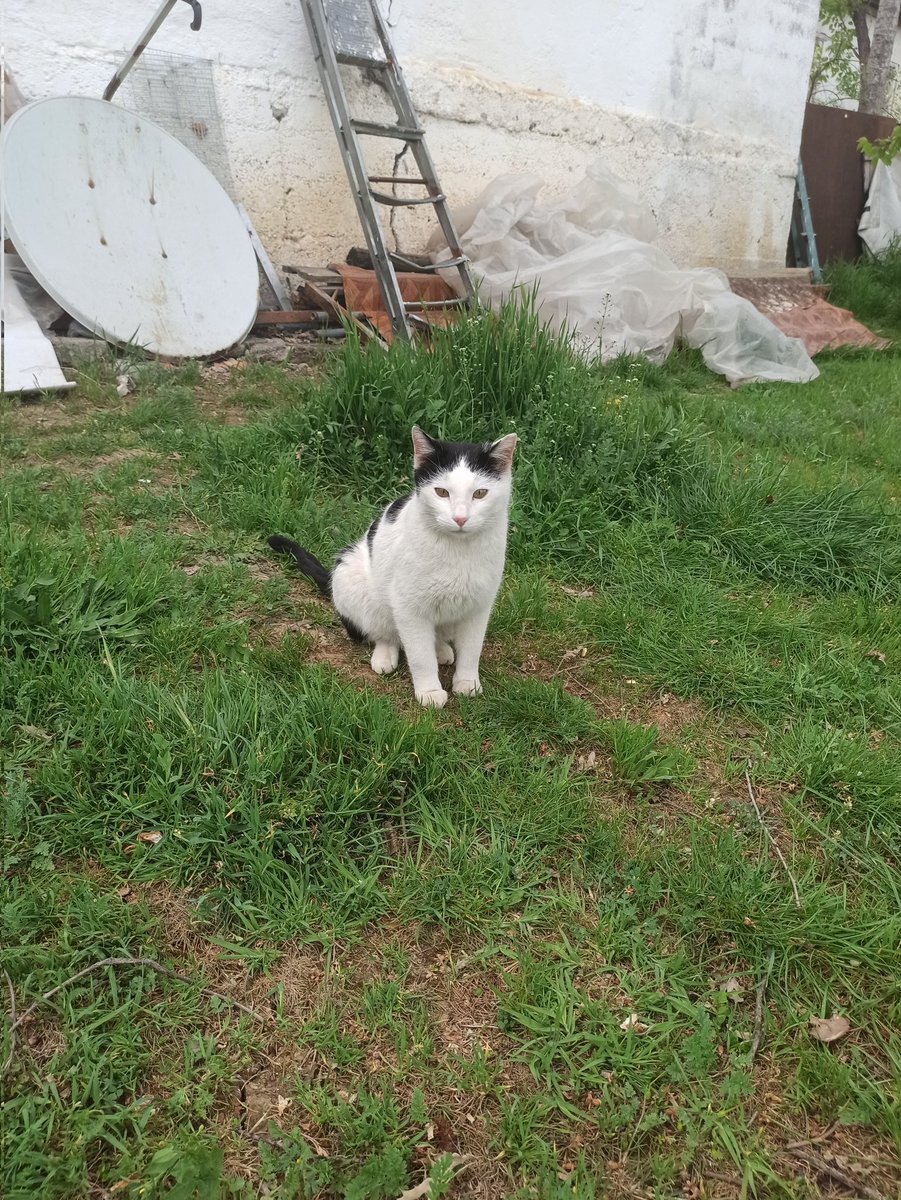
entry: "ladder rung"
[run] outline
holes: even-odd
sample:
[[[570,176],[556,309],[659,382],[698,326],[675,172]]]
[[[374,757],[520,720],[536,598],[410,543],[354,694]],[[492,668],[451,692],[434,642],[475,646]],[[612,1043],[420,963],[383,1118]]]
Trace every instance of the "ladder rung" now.
[[[424,134],[422,129],[416,128],[405,128],[394,125],[385,125],[352,119],[350,123],[353,129],[360,134],[372,136],[394,138],[405,141],[415,141],[422,140]]]
[[[390,256],[394,262],[410,268],[418,273],[436,273],[440,270],[460,266],[468,263],[468,258],[464,255],[426,266],[408,259],[401,255],[391,252]]]
[[[466,299],[462,297],[456,297],[443,300],[433,301],[419,301],[405,302],[404,306],[407,311],[414,313],[421,310],[429,310],[453,308],[462,306],[467,303]]]
[[[404,198],[370,189],[370,194],[377,202],[391,206],[402,206],[409,207],[428,204],[437,204],[445,201],[446,197],[442,192],[437,195],[420,198]]]
[[[427,181],[423,178],[407,176],[367,176],[369,183],[383,183],[427,185]]]
[[[379,51],[365,51],[358,52],[351,50],[345,50],[341,51],[336,48],[335,53],[335,59],[339,64],[385,71],[388,65],[387,58],[374,56]]]

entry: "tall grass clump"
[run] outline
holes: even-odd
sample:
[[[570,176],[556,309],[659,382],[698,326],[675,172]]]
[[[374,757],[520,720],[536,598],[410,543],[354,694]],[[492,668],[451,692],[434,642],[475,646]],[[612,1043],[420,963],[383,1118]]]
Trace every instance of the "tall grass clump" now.
[[[881,255],[864,257],[854,262],[836,261],[828,265],[824,271],[824,279],[830,286],[830,301],[851,310],[857,317],[882,329],[901,330],[901,241],[894,241]]]
[[[396,343],[388,350],[362,346],[353,333],[328,377],[273,417],[250,428],[220,432],[204,447],[205,467],[220,477],[223,504],[237,488],[242,524],[267,532],[278,527],[346,537],[356,533],[364,512],[410,486],[410,427],[415,423],[445,440],[470,440],[519,433],[514,524],[520,519],[527,535],[513,551],[521,562],[538,561],[587,577],[598,574],[607,553],[611,523],[665,521],[683,538],[703,542],[712,554],[766,579],[783,579],[805,588],[885,590],[901,579],[901,542],[898,520],[869,496],[864,503],[853,489],[786,479],[772,460],[751,461],[739,472],[731,454],[714,445],[680,401],[685,385],[676,372],[628,359],[596,366],[574,352],[570,338],[544,328],[533,301],[507,305],[500,313],[476,312],[435,333],[429,349]],[[349,525],[335,529],[343,505]],[[359,514],[347,498],[360,497]],[[721,403],[733,402],[724,389]]]

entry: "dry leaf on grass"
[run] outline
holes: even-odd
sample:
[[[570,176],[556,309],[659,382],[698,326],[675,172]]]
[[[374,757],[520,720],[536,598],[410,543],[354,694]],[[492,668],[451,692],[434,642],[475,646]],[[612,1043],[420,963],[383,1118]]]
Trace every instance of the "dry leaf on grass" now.
[[[865,653],[864,657],[871,658],[878,661],[884,666],[886,663],[886,656],[880,649],[872,648]]]
[[[565,651],[562,656],[564,661],[587,657],[587,647],[583,645]]]
[[[627,1032],[631,1031],[637,1034],[643,1034],[648,1031],[649,1026],[641,1021],[637,1013],[632,1012],[624,1021],[620,1023],[620,1029]]]
[[[136,836],[138,841],[145,844],[153,846],[158,844],[162,840],[163,836],[162,832],[155,831],[145,832],[139,832]]]
[[[43,728],[28,724],[18,725],[18,730],[28,737],[37,738],[47,741],[52,739],[52,734]]]
[[[278,1114],[280,1118],[291,1104],[291,1100],[278,1094],[277,1101]]]
[[[845,1036],[851,1029],[850,1021],[846,1017],[840,1016],[835,1016],[825,1019],[814,1016],[810,1018],[810,1032],[815,1039],[825,1043],[835,1042]]]

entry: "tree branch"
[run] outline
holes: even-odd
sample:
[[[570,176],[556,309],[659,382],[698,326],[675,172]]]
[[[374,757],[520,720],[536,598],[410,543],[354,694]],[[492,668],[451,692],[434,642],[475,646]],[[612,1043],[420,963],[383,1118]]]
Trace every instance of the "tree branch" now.
[[[851,14],[857,41],[857,55],[862,67],[867,63],[870,55],[871,44],[866,9],[864,5],[853,7]]]

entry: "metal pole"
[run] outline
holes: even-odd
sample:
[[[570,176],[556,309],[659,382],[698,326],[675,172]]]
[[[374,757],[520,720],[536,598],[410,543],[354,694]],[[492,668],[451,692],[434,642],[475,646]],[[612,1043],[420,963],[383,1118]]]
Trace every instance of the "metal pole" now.
[[[175,5],[179,0],[166,0],[140,36],[129,55],[113,76],[103,94],[102,99],[107,101],[111,100],[128,74],[140,57]],[[186,0],[192,6],[193,16],[190,28],[194,31],[200,30],[201,18],[201,8],[197,0]]]
[[[808,264],[815,282],[819,283],[822,279],[822,273],[819,258],[815,232],[803,168],[799,159],[797,181],[802,217],[802,223],[807,246]]]

